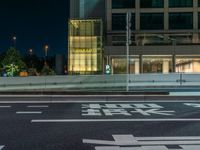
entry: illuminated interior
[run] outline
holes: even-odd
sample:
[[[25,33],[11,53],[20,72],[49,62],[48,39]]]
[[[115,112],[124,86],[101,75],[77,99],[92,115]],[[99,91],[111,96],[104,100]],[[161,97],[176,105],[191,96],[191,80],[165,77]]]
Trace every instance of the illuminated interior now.
[[[176,72],[192,73],[199,73],[200,71],[200,60],[199,58],[191,57],[192,58],[188,57],[186,58],[182,57],[178,57],[176,60]]]
[[[91,20],[70,20],[69,23],[69,74],[95,74],[102,73],[102,58],[103,53],[102,42],[102,21],[100,20],[93,20],[89,19]]]

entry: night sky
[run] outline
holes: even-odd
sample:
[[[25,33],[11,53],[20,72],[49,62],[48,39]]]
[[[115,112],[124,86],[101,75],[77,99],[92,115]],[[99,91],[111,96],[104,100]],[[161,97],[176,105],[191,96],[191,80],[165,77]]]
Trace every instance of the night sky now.
[[[69,10],[69,0],[0,0],[0,53],[6,50],[13,44],[12,40],[12,36],[17,36],[16,46],[19,51],[23,54],[27,53],[28,49],[32,48],[35,54],[42,57],[44,54],[43,48],[44,44],[48,44],[50,48],[49,51],[49,55],[60,54],[66,54],[67,50],[67,25]]]

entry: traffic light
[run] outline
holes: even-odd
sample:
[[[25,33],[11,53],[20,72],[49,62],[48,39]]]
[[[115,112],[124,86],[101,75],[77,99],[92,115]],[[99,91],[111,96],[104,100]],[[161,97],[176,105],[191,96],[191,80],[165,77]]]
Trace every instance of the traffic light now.
[[[106,74],[111,74],[111,66],[110,65],[106,65]]]

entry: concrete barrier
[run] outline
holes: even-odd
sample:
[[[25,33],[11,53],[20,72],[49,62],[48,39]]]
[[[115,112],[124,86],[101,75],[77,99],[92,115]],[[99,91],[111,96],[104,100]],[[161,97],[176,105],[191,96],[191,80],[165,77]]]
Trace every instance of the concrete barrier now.
[[[99,75],[77,76],[50,76],[28,77],[0,77],[0,91],[13,90],[40,90],[51,89],[74,90],[99,90],[103,91],[110,90],[117,90],[122,91],[126,89],[127,84],[126,82],[128,77],[129,82],[128,86],[132,89],[137,88],[150,88],[155,87],[164,88],[169,87],[167,88],[174,87],[189,87],[191,86],[200,87],[200,74],[142,74],[138,75]]]

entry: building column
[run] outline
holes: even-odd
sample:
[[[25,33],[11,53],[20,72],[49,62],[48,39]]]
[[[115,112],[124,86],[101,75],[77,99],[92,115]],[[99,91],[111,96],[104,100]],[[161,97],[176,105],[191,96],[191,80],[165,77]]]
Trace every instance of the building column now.
[[[139,67],[140,65],[139,69],[141,74],[143,73],[143,55],[140,54],[139,57]]]
[[[111,31],[112,29],[112,0],[106,0],[106,9],[107,23],[107,31]]]
[[[169,60],[165,59],[163,61],[163,73],[165,74],[169,73]]]
[[[174,53],[172,56],[172,72],[175,73],[176,73],[176,55]]]
[[[169,4],[168,0],[164,0],[164,29],[167,33],[169,29]],[[164,41],[168,41],[169,36],[165,34],[164,37]]]
[[[107,16],[106,20],[106,24],[107,24],[106,28],[107,32],[112,31],[112,0],[106,0],[105,4],[106,2],[106,18]],[[106,39],[107,37],[106,44],[107,45],[112,45],[112,35],[108,35],[107,33],[106,37],[107,35]]]
[[[169,28],[169,5],[168,2],[169,4],[168,0],[164,0],[164,30],[168,30]]]
[[[139,60],[135,60],[135,74],[140,74],[140,64]]]
[[[112,57],[110,56],[108,56],[108,65],[110,65],[111,69],[111,74],[114,74],[114,61]]]
[[[135,16],[135,21],[136,25],[135,23],[136,32],[140,30],[140,0],[135,0],[136,4],[135,2],[135,11],[136,9]]]
[[[193,0],[193,12],[194,10],[193,17],[193,27],[196,32],[194,34],[193,32],[192,42],[194,43],[198,43],[199,41],[199,36],[197,32],[198,30],[198,0]]]

